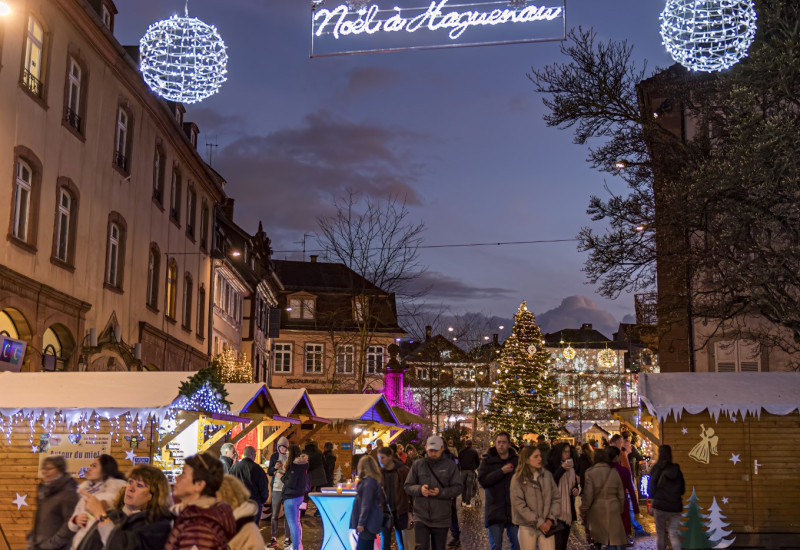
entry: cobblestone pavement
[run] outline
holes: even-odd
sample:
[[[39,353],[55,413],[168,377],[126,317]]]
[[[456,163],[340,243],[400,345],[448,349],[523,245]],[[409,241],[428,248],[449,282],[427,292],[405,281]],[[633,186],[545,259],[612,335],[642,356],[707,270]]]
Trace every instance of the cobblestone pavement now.
[[[462,508],[459,504],[459,522],[461,529],[461,550],[489,550],[488,532],[483,523],[483,508]],[[309,514],[301,520],[303,531],[303,542],[304,550],[320,550],[322,539],[322,523],[320,518],[315,518]],[[655,550],[656,543],[654,534],[655,530],[652,517],[645,514],[636,518],[651,535],[643,537],[636,537],[634,545],[629,550]],[[574,523],[571,533],[569,545],[569,550],[590,550],[590,546],[586,542],[583,526]],[[267,544],[270,539],[270,531],[269,522],[264,521],[262,525],[262,534]],[[283,524],[281,520],[279,541],[283,540]],[[313,505],[309,505],[309,512],[313,512]],[[507,540],[504,548],[509,548]]]

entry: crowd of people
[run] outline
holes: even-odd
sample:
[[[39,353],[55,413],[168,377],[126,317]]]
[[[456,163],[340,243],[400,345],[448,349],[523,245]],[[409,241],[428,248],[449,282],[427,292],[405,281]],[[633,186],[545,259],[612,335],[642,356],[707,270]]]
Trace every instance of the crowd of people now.
[[[603,447],[585,444],[578,449],[567,442],[540,442],[515,448],[508,433],[500,432],[483,456],[467,440],[460,451],[437,434],[428,438],[423,447],[376,444],[354,460],[357,472],[356,496],[349,525],[358,533],[358,550],[372,550],[379,536],[382,550],[439,550],[461,546],[457,499],[465,509],[472,506],[476,487],[483,489],[484,521],[491,550],[502,550],[505,539],[512,550],[566,550],[572,525],[580,520],[586,528],[587,538],[598,549],[623,550],[637,533],[645,533],[634,518],[640,511],[636,487],[643,459],[627,435],[614,435]],[[321,452],[312,441],[302,448],[281,437],[264,469],[257,461],[256,449],[246,446],[239,461],[233,444],[223,444],[219,459],[208,453],[189,456],[171,489],[163,472],[149,465],[137,465],[125,479],[113,457],[101,454],[85,471],[85,479],[79,486],[68,472],[64,458],[52,455],[43,460],[34,526],[27,537],[27,550],[264,550],[266,544],[259,527],[261,518],[270,518],[270,548],[303,550],[301,517],[307,508],[308,493],[333,484],[336,456],[329,442]],[[679,466],[673,462],[670,446],[662,445],[650,474],[650,511],[655,517],[658,549],[680,550],[679,528],[685,484]],[[281,526],[284,544],[278,543]]]

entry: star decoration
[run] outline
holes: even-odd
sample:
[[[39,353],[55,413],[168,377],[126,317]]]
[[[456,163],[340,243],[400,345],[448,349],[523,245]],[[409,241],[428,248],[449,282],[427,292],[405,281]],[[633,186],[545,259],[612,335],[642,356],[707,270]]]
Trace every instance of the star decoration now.
[[[16,505],[18,510],[20,510],[22,506],[28,506],[26,499],[28,495],[27,494],[23,495],[16,493],[16,499],[15,499],[11,502]]]
[[[35,445],[32,445],[31,450],[32,454],[33,452],[34,454],[39,452],[39,448]]]
[[[684,435],[688,434],[688,429],[686,427],[682,427],[681,431],[683,435]]]
[[[722,500],[723,504],[728,504],[729,500],[727,497],[723,497]]]
[[[131,461],[129,462],[134,463],[137,457],[134,450],[128,450],[130,451],[126,451],[126,455],[125,459]]]
[[[738,462],[741,462],[740,455],[738,454],[731,453],[731,457],[728,461],[732,461],[735,466]]]
[[[338,444],[334,443],[333,446],[333,450],[338,450]]]

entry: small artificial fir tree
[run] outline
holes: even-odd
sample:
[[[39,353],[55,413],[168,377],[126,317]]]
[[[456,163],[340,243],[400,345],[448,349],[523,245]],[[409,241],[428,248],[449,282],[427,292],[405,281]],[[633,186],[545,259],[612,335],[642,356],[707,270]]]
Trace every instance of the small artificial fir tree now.
[[[563,424],[561,416],[555,405],[555,395],[557,390],[556,379],[549,372],[550,355],[544,348],[543,336],[533,314],[523,301],[516,314],[512,334],[505,342],[498,363],[498,377],[484,420],[493,432],[504,431],[510,433],[513,440],[520,442],[525,434],[545,434],[554,435]]]

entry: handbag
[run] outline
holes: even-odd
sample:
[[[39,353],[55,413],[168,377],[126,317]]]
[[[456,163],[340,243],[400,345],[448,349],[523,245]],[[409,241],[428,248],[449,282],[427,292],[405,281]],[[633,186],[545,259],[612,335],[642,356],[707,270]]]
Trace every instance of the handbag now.
[[[658,481],[656,484],[656,489],[660,488],[663,482],[664,478],[664,473],[662,469],[659,476]],[[647,513],[650,515],[654,515],[653,508],[649,498],[648,497],[647,506]]]
[[[381,485],[381,490],[383,494],[385,509],[383,510],[382,529],[384,531],[390,531],[391,533],[394,523],[394,519],[392,511],[385,491]]]
[[[568,527],[565,521],[560,520],[556,520],[555,524],[551,526],[547,533],[544,534],[545,537],[548,538],[556,534],[557,533],[565,531]]]

